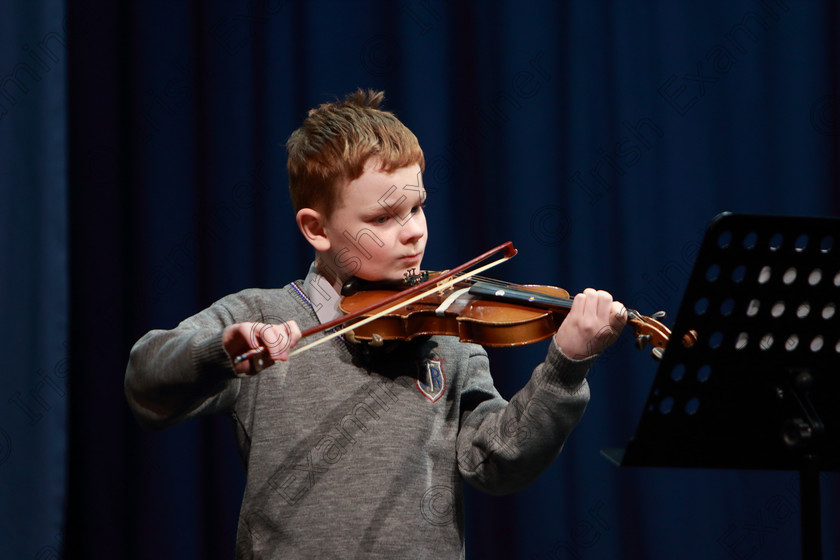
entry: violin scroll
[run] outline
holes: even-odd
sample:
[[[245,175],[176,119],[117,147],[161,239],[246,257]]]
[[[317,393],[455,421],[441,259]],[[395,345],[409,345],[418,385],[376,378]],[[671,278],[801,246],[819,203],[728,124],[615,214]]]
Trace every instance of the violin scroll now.
[[[632,326],[638,349],[643,349],[649,344],[653,346],[651,353],[654,359],[661,360],[664,354],[665,348],[671,336],[671,331],[658,320],[665,317],[665,311],[659,311],[650,316],[645,316],[634,310],[628,310],[628,323]],[[683,337],[682,342],[685,347],[691,347],[697,340],[697,332],[691,329]]]

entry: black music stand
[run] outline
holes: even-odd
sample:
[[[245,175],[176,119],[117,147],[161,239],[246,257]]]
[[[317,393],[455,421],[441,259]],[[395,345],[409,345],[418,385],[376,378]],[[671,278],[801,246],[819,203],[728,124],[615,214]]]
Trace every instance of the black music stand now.
[[[840,438],[838,432],[840,389],[840,219],[719,214],[708,227],[667,345],[634,437],[624,450],[603,450],[607,457],[622,466],[798,470],[800,477],[802,555],[807,560],[822,558],[819,474],[821,470],[840,471]],[[681,344],[682,336],[692,330],[697,331],[697,342],[688,347]]]

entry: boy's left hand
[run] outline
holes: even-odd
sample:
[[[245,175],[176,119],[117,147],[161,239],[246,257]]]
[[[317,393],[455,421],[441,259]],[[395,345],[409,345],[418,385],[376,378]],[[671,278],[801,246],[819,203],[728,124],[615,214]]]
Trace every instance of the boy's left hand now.
[[[567,357],[578,360],[600,353],[616,340],[627,321],[627,310],[621,303],[614,301],[610,293],[589,288],[575,296],[571,309],[555,334],[555,342]]]

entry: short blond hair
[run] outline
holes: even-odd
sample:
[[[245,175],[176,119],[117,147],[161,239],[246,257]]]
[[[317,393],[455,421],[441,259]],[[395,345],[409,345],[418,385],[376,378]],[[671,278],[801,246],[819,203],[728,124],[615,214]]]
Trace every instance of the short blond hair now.
[[[344,101],[325,103],[309,112],[301,127],[293,132],[287,142],[289,183],[290,194],[295,213],[302,208],[313,208],[329,217],[338,204],[341,186],[361,176],[368,161],[372,158],[379,160],[381,170],[388,173],[417,163],[423,171],[425,165],[424,156],[416,136],[391,112],[380,109],[385,92],[359,89],[345,97]]]

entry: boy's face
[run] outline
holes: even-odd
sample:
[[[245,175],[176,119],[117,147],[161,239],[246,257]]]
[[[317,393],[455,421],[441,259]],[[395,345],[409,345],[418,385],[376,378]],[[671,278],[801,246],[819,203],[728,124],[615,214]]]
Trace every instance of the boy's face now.
[[[413,268],[419,269],[424,253],[427,237],[427,229],[423,206],[426,195],[423,185],[420,168],[417,164],[388,173],[380,171],[377,160],[369,160],[362,175],[342,188],[336,209],[323,223],[328,249],[320,252],[320,259],[341,278],[355,276],[370,281],[401,280],[406,272]]]

